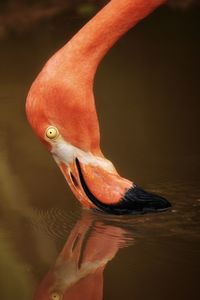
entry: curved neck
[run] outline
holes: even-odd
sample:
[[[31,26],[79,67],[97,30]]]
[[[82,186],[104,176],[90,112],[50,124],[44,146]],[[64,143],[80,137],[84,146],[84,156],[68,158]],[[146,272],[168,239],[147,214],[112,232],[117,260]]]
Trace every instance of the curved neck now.
[[[62,66],[65,67],[65,63],[71,70],[71,72],[77,72],[79,73],[78,77],[83,76],[82,78],[89,80],[93,80],[98,64],[107,52],[112,46],[121,36],[142,19],[153,11],[157,7],[165,2],[165,0],[112,0],[93,18],[56,54],[61,54],[62,60]]]

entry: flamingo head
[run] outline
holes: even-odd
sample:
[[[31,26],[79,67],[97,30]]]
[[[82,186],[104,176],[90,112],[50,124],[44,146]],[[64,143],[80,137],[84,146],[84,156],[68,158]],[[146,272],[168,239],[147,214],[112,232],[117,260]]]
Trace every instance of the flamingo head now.
[[[50,152],[64,175],[71,189],[80,202],[87,207],[97,207],[91,200],[91,196],[86,191],[86,187],[95,194],[95,197],[102,202],[117,202],[123,195],[128,188],[133,184],[127,180],[121,180],[121,178],[117,173],[112,163],[108,160],[104,158],[99,146],[99,128],[93,96],[89,83],[74,78],[68,79],[66,75],[66,69],[62,74],[62,70],[56,72],[51,59],[50,64],[47,64],[34,82],[28,94],[26,105],[26,111],[29,122],[35,133]],[[86,185],[84,190],[84,184]]]
[[[79,201],[88,208],[96,208],[114,214],[141,213],[151,211],[164,210],[170,206],[169,202],[163,198],[146,192],[139,188],[132,182],[119,176],[112,163],[104,157],[100,149],[100,134],[93,93],[93,82],[94,68],[85,60],[83,60],[84,56],[76,56],[77,52],[68,45],[58,51],[47,63],[32,85],[27,98],[26,107],[27,116],[30,124],[37,135],[50,152],[64,175],[71,189]]]

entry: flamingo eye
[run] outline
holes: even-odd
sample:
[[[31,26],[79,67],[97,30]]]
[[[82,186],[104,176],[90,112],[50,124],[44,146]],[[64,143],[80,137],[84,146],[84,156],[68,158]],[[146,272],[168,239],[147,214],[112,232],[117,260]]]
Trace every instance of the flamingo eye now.
[[[56,127],[50,126],[52,127],[48,127],[46,130],[46,137],[50,139],[56,139],[58,137],[59,133],[58,129]]]
[[[60,300],[61,299],[59,294],[55,292],[54,291],[51,295],[51,299],[54,300]]]

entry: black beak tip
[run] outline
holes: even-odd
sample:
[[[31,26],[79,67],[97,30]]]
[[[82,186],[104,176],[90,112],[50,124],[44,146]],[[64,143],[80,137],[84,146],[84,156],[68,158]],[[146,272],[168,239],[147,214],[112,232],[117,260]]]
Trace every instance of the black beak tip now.
[[[170,208],[171,206],[170,202],[164,198],[156,194],[144,191],[143,189],[137,186],[133,186],[132,188],[127,191],[123,198],[123,202],[126,202],[126,205],[129,207],[130,211],[132,207],[133,214],[135,212],[141,213],[161,211],[164,211]]]

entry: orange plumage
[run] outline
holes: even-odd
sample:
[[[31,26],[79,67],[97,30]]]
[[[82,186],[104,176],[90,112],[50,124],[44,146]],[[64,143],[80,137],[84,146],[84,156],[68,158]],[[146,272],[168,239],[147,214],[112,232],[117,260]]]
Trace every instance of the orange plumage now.
[[[73,192],[80,202],[87,207],[100,209],[112,213],[119,214],[162,210],[170,206],[165,199],[145,192],[130,181],[120,177],[113,165],[103,155],[100,148],[100,133],[93,92],[93,81],[98,64],[109,49],[124,33],[165,1],[161,0],[112,0],[91,20],[62,48],[48,61],[34,82],[27,97],[26,110],[28,119],[33,129],[52,154],[57,163],[61,169]],[[51,138],[47,133],[49,126],[59,134]]]

